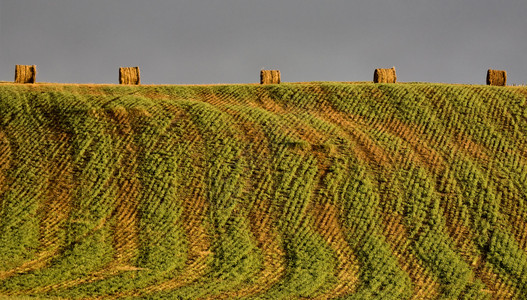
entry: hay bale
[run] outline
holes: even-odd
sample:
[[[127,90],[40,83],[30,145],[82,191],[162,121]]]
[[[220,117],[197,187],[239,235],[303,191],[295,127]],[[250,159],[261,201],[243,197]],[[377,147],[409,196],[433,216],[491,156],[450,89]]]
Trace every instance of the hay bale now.
[[[396,83],[396,78],[397,80],[396,74],[395,67],[393,67],[389,69],[375,69],[374,74],[374,83]]]
[[[498,86],[506,86],[507,76],[507,75],[506,71],[500,70],[493,70],[489,69],[487,73],[487,85]]]
[[[140,72],[139,67],[122,67],[120,68],[119,69],[119,82],[120,84],[131,85],[139,85],[140,83]]]
[[[35,83],[36,81],[36,66],[34,65],[16,65],[15,70],[15,83],[23,83],[21,84],[30,83]]]
[[[281,80],[281,75],[279,70],[261,70],[260,75],[260,84],[280,84]]]

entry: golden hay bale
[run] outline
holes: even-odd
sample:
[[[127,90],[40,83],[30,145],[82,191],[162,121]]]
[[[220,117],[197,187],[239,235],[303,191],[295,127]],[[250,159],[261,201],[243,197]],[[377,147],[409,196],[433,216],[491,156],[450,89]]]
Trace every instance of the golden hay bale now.
[[[506,71],[500,70],[493,70],[489,69],[487,73],[487,85],[498,86],[506,86],[507,76],[507,75]]]
[[[15,70],[15,83],[35,83],[36,79],[36,66],[34,65],[16,65]]]
[[[122,67],[120,68],[119,69],[119,82],[120,84],[133,85],[139,85],[140,83],[140,72],[139,67]]]
[[[375,69],[374,74],[374,83],[396,83],[397,76],[396,75],[395,67],[393,67],[389,69]]]
[[[281,74],[279,70],[261,70],[260,75],[260,84],[280,84],[281,80]]]

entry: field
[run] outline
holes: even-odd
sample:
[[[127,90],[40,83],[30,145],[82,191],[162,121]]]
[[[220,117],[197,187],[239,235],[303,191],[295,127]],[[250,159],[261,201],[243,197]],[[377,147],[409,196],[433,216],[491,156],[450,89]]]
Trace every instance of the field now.
[[[0,84],[0,297],[58,299],[86,298],[113,299],[331,299],[521,299],[527,296],[527,87],[500,87],[417,83],[393,84],[315,82],[311,83],[270,85],[143,86],[34,84],[30,85]]]

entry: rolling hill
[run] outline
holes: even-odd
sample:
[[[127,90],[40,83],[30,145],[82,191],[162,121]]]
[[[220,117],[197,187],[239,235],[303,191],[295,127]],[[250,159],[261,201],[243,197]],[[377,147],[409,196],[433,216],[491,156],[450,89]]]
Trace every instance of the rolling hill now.
[[[310,83],[270,85],[140,86],[35,84],[31,85],[0,84],[0,295],[10,297],[130,299],[475,299],[523,299],[527,295],[527,88],[417,83],[393,84],[314,82]]]

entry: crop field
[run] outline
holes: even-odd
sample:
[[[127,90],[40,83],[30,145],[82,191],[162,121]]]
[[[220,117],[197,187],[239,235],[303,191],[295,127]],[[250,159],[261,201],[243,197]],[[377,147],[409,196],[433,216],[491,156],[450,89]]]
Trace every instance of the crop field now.
[[[181,86],[120,86],[114,85],[0,84],[0,297],[42,299],[499,299],[525,299],[527,295],[527,87],[501,87],[418,83],[392,84],[315,82],[302,84]]]

